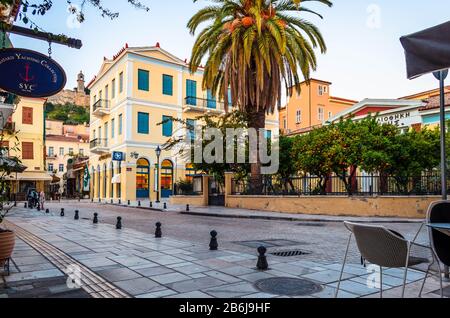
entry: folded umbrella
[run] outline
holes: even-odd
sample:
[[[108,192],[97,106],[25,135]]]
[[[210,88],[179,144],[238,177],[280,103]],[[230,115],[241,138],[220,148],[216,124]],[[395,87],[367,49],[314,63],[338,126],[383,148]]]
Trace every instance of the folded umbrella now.
[[[403,36],[400,40],[405,50],[407,69],[407,75],[409,79],[412,79],[428,73],[444,70],[450,68],[450,20],[448,22],[407,36]]]

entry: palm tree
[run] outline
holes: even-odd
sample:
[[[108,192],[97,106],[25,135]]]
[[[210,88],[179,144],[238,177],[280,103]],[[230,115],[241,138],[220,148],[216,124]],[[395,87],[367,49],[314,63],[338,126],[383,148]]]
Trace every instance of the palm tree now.
[[[326,46],[323,37],[316,26],[300,17],[302,13],[310,13],[322,18],[320,14],[304,6],[306,2],[319,2],[331,7],[333,2],[326,0],[213,0],[213,4],[202,9],[191,18],[187,26],[193,36],[203,22],[210,22],[198,35],[192,50],[190,65],[190,72],[196,72],[206,57],[207,61],[204,70],[203,89],[210,89],[213,96],[218,95],[224,102],[226,112],[230,103],[249,115],[249,128],[260,130],[265,128],[266,114],[273,113],[281,104],[283,85],[288,95],[292,94],[293,88],[300,92],[301,75],[304,79],[309,80],[311,70],[315,70],[317,65],[314,48],[319,48],[322,54],[326,52]],[[261,182],[261,165],[259,155],[256,163],[252,164],[251,171],[254,182]]]

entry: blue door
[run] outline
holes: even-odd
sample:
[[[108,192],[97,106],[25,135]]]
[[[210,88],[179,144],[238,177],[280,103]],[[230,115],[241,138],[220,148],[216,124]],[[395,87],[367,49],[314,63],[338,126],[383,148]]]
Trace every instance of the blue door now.
[[[192,80],[187,80],[186,83],[186,101],[187,105],[197,106],[197,82]]]
[[[142,199],[148,199],[150,196],[150,167],[149,162],[145,159],[139,159],[137,163],[136,180],[136,194],[137,198]]]

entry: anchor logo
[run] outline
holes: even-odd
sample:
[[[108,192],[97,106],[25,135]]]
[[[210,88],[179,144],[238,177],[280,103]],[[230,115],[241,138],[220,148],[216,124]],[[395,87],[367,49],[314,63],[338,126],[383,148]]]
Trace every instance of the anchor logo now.
[[[33,81],[35,78],[35,76],[31,76],[30,78],[30,64],[26,64],[25,67],[25,76],[24,76],[21,74],[19,74],[20,78],[26,82],[28,83],[29,82]]]

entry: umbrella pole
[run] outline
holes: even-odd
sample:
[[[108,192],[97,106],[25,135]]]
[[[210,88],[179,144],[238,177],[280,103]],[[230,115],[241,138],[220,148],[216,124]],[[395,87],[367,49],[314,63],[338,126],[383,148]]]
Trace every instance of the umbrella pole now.
[[[439,72],[440,90],[440,117],[441,123],[440,127],[441,131],[441,161],[442,193],[442,199],[446,201],[448,199],[447,192],[447,169],[446,146],[446,123],[445,100],[444,82],[446,75],[443,70]],[[450,279],[449,267],[445,265],[445,278]]]

